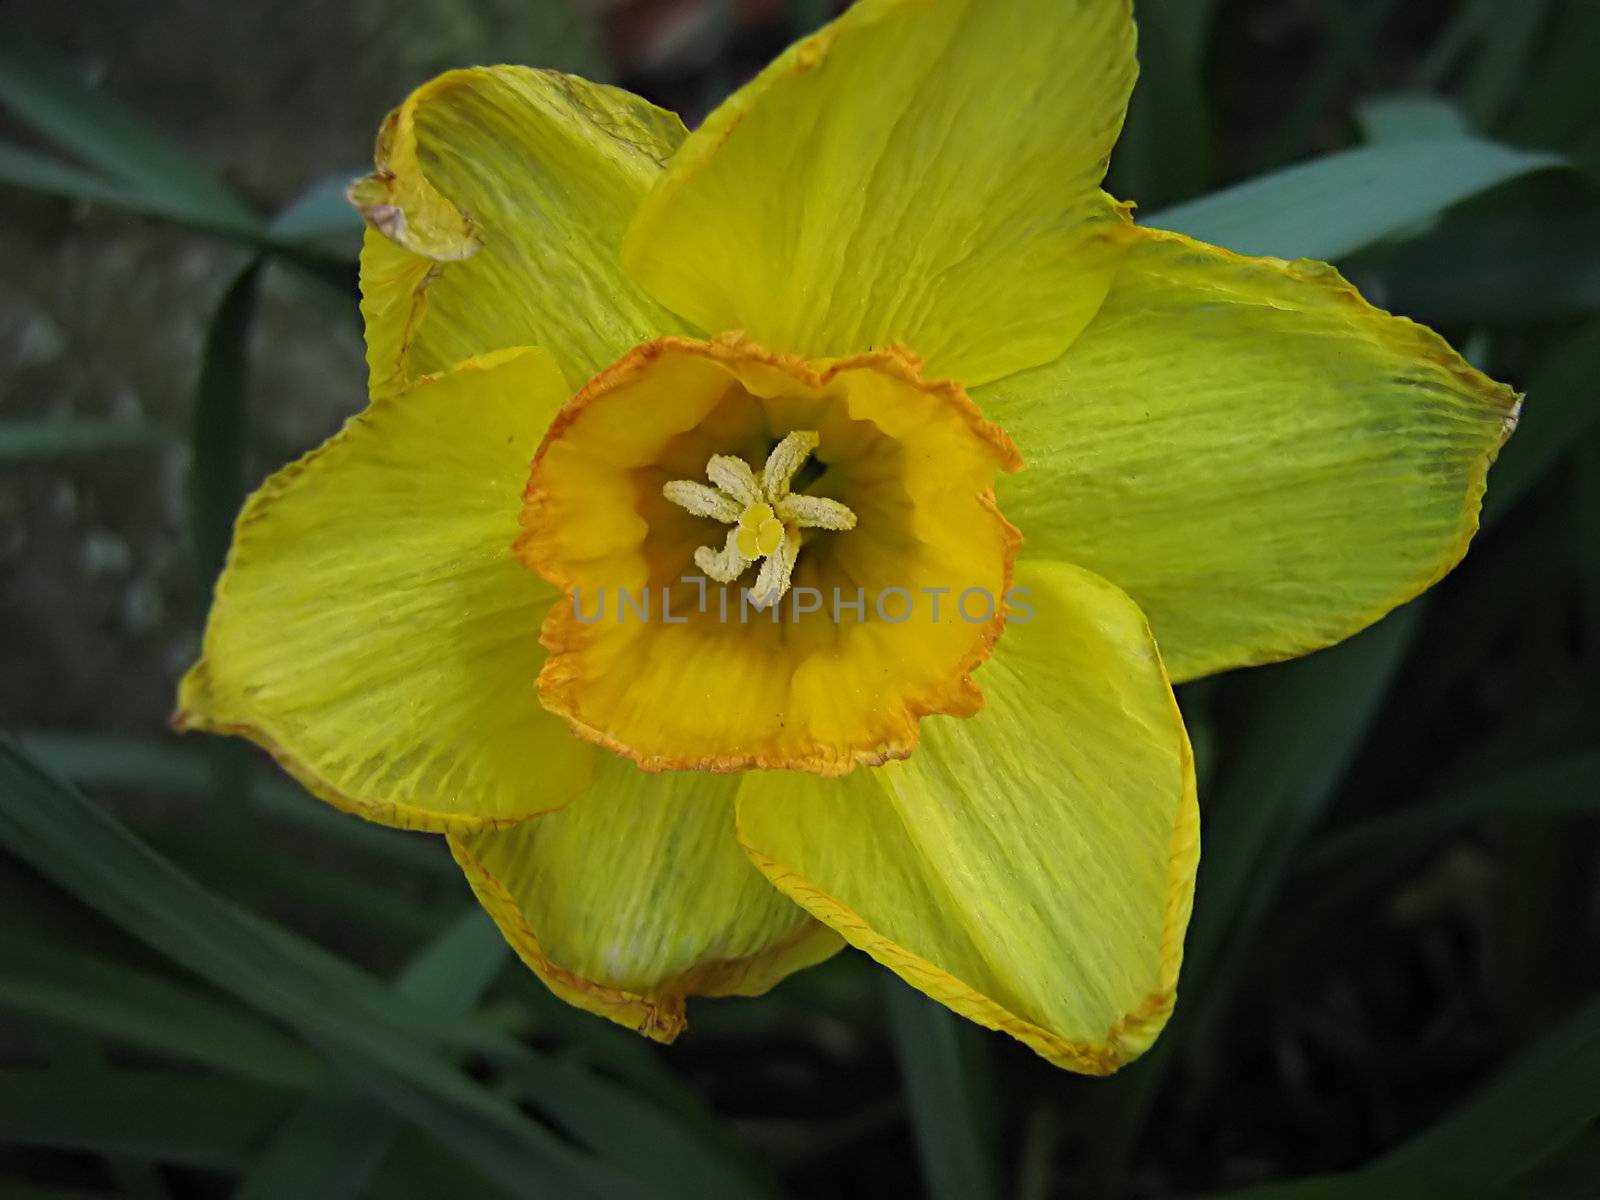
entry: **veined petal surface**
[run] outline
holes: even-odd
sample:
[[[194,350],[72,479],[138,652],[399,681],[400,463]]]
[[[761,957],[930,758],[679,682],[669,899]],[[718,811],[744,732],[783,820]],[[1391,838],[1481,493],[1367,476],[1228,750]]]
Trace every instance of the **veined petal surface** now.
[[[1018,607],[991,660],[978,672],[988,703],[969,719],[928,718],[919,749],[908,760],[829,781],[790,772],[751,773],[739,796],[739,840],[778,888],[906,980],[975,1022],[1007,1031],[1056,1064],[1091,1073],[1107,1073],[1147,1048],[1172,1009],[1198,854],[1198,821],[1192,760],[1180,715],[1144,618],[1129,598],[1102,579],[1073,566],[1020,563],[1017,578],[1032,619]]]
[[[488,355],[371,405],[325,445],[271,477],[245,506],[204,637],[203,656],[180,687],[178,726],[245,735],[268,749],[313,792],[337,806],[385,824],[439,830],[497,826],[561,807],[588,784],[595,752],[540,705],[535,684],[544,659],[537,632],[557,593],[520,563],[511,551],[528,463],[566,391],[553,361],[539,350]]]
[[[624,254],[631,272],[671,309],[707,331],[739,329],[775,351],[811,358],[841,356],[903,342],[922,358],[929,378],[952,377],[969,386],[1057,358],[1099,306],[1130,227],[1121,209],[1098,188],[1137,70],[1128,0],[862,0],[836,22],[795,45],[706,119],[675,155],[629,229]]]
[[[1147,231],[1125,261],[1102,310],[1059,361],[978,390],[974,398],[1014,436],[1030,469],[997,485],[1001,506],[1024,532],[1023,556],[1076,562],[1116,582],[1146,611],[1174,680],[1290,657],[1341,641],[1431,585],[1460,560],[1475,529],[1488,468],[1515,421],[1517,395],[1471,368],[1434,332],[1369,306],[1331,267],[1317,263],[1244,258],[1176,235]]]
[[[479,898],[523,960],[563,999],[660,1040],[671,1041],[683,1028],[686,995],[757,995],[791,972],[820,961],[843,947],[843,941],[770,886],[739,850],[734,838],[734,799],[739,777],[696,773],[646,774],[627,761],[605,754],[589,790],[566,809],[508,829],[451,836],[452,850]]]
[[[555,356],[571,392],[637,342],[683,328],[622,271],[619,258],[622,235],[634,211],[685,133],[677,117],[621,90],[551,71],[509,66],[450,71],[418,89],[387,120],[377,142],[377,172],[352,186],[351,195],[370,223],[362,255],[362,309],[367,329],[369,367],[375,396],[478,354],[512,346],[543,345]]]

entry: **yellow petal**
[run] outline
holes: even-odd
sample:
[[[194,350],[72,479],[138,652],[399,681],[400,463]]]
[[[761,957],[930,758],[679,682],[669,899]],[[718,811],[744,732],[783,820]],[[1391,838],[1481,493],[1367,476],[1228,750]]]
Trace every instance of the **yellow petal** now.
[[[622,272],[618,257],[622,234],[637,204],[685,133],[677,117],[623,91],[553,72],[513,66],[448,72],[418,89],[388,118],[377,142],[377,172],[352,186],[351,197],[370,222],[362,257],[362,301],[374,395],[484,352],[531,343],[551,348],[571,391],[635,343],[682,327]]]
[[[487,356],[370,406],[329,442],[268,480],[244,508],[206,630],[202,658],[181,683],[177,725],[246,736],[268,749],[313,792],[340,808],[392,825],[440,830],[502,825],[561,806],[586,785],[595,753],[539,704],[535,684],[544,658],[537,631],[556,594],[511,553],[529,461],[565,390],[554,365],[543,351],[521,350]]]
[[[564,1000],[666,1042],[683,1030],[685,996],[752,995],[765,991],[786,975],[828,957],[842,947],[842,941],[771,887],[739,851],[734,836],[734,799],[738,777],[685,773],[649,776],[624,760],[605,755],[589,791],[563,811],[504,830],[451,836],[452,849],[480,900],[525,962]]]
[[[1471,368],[1433,332],[1370,307],[1330,266],[1244,258],[1176,236],[1150,232],[1129,256],[1101,312],[1069,352],[1053,364],[981,389],[975,398],[1016,438],[1030,469],[998,484],[1001,505],[1024,532],[1023,557],[1066,559],[1092,569],[1128,591],[1148,615],[1170,671],[1176,680],[1305,653],[1347,637],[1434,583],[1460,560],[1475,529],[1487,469],[1514,423],[1518,397]]]
[[[684,143],[629,228],[624,253],[629,269],[666,305],[707,331],[741,329],[772,350],[816,359],[904,343],[925,361],[929,378],[953,377],[970,386],[1057,357],[1090,318],[1103,296],[1129,226],[1121,210],[1098,189],[1135,75],[1133,28],[1126,0],[862,0],[831,26],[794,46],[712,114]]]
[[[988,703],[975,718],[926,720],[921,744],[908,760],[832,781],[789,772],[751,774],[739,796],[739,834],[748,854],[780,889],[907,981],[980,1024],[1007,1031],[1059,1066],[1091,1073],[1107,1073],[1148,1048],[1173,1005],[1198,855],[1198,819],[1190,748],[1165,674],[1141,613],[1116,587],[1073,566],[1019,563],[1017,585],[1027,590],[991,660],[978,672]]]

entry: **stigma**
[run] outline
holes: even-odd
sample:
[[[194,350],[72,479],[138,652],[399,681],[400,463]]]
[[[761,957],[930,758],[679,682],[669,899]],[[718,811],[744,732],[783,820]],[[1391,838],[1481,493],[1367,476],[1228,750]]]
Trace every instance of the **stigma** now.
[[[712,486],[689,480],[669,481],[663,488],[664,498],[697,516],[711,518],[731,527],[720,549],[702,545],[694,554],[694,562],[709,578],[724,584],[738,580],[753,564],[760,564],[750,599],[762,608],[777,602],[789,588],[805,529],[850,530],[857,524],[854,512],[836,500],[790,491],[793,479],[819,443],[817,432],[798,430],[789,433],[772,449],[759,475],[742,459],[731,455],[714,455],[707,464],[706,475]]]

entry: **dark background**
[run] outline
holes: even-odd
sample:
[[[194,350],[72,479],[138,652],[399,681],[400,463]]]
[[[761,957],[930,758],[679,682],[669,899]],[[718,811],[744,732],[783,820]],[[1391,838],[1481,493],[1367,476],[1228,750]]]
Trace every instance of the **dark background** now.
[[[692,1004],[689,1033],[665,1050],[559,1005],[488,936],[441,843],[383,832],[319,808],[249,749],[165,734],[176,674],[193,658],[210,578],[242,490],[332,432],[365,397],[352,261],[359,235],[335,188],[363,170],[379,120],[415,84],[447,66],[504,61],[556,66],[622,83],[695,119],[829,9],[827,3],[681,0],[281,0],[277,4],[15,0],[0,4],[0,721],[19,738],[0,753],[0,1195],[65,1197],[570,1195],[833,1195],[870,1189],[944,1197],[1177,1196],[1325,1175],[1267,1195],[1600,1197],[1600,423],[1600,6],[1589,0],[1138,0],[1144,73],[1108,186],[1146,213],[1383,136],[1369,101],[1434,96],[1399,111],[1449,134],[1560,152],[1568,165],[1525,175],[1379,238],[1339,263],[1375,302],[1433,324],[1478,365],[1528,393],[1523,425],[1492,474],[1484,529],[1466,563],[1428,596],[1335,651],[1179,689],[1199,757],[1205,850],[1178,1015],[1152,1054],[1110,1081],[1078,1079],[920,1000],[853,952],[786,982],[766,999]],[[169,180],[174,154],[215,173],[262,219],[300,202],[309,240],[242,231]],[[1380,180],[1348,200],[1380,214],[1412,184]]]

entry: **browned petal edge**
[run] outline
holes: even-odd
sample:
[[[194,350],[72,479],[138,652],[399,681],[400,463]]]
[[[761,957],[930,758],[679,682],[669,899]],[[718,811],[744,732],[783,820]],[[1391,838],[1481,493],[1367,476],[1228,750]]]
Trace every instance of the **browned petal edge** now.
[[[1000,426],[986,419],[962,386],[953,381],[924,381],[920,374],[920,360],[905,347],[893,346],[814,364],[797,357],[769,352],[734,330],[707,341],[668,336],[640,345],[590,381],[556,415],[534,457],[519,519],[525,531],[513,546],[525,564],[564,593],[550,610],[541,629],[541,642],[549,653],[537,683],[546,708],[566,719],[577,735],[632,761],[647,772],[694,770],[725,773],[754,769],[795,769],[826,776],[843,776],[861,765],[874,766],[910,756],[920,737],[920,718],[932,715],[972,716],[981,709],[984,697],[972,674],[989,658],[1004,629],[1008,609],[1003,602],[982,629],[970,653],[945,684],[903,699],[900,712],[874,746],[841,752],[820,746],[811,754],[782,757],[759,753],[681,757],[642,754],[577,716],[573,695],[578,681],[569,660],[581,651],[588,628],[577,621],[571,600],[572,581],[558,561],[542,553],[537,528],[539,513],[550,497],[539,483],[539,468],[550,446],[560,439],[582,411],[600,397],[644,373],[657,360],[670,353],[684,353],[722,364],[755,363],[783,370],[807,386],[820,390],[842,372],[864,368],[878,369],[954,405],[973,433],[991,446],[998,468],[1013,473],[1024,465],[1019,451]],[[1010,591],[1022,535],[1001,513],[992,486],[977,495],[978,502],[993,514],[1004,542],[1002,596]]]
[[[419,333],[428,308],[430,286],[441,276],[445,264],[421,258],[395,244],[392,253],[409,255],[412,263],[427,263],[405,295],[390,303],[405,303],[405,312],[400,335],[391,360],[385,364],[372,363],[369,393],[374,397],[403,390],[413,382],[407,368],[411,349]],[[375,305],[377,281],[364,272],[359,282],[362,293],[362,313],[364,324],[369,331],[381,314]],[[382,239],[384,235],[374,229],[374,238]]]
[[[390,304],[405,304],[404,324],[391,363],[373,363],[373,393],[403,387],[407,379],[406,362],[426,312],[428,291],[448,261],[460,261],[477,253],[484,245],[484,232],[472,216],[431,185],[416,158],[414,115],[417,106],[474,75],[473,71],[450,71],[418,87],[382,121],[374,146],[374,172],[350,182],[344,195],[373,233],[419,264],[427,263],[405,296],[392,298]],[[371,249],[364,249],[362,256],[363,317],[370,329],[369,303],[375,298],[369,273]],[[426,228],[448,223],[448,233]]]
[[[816,964],[841,948],[843,944],[828,944],[834,933],[825,925],[812,920],[777,943],[751,956],[705,962],[663,983],[650,995],[589,980],[550,960],[515,897],[457,835],[448,836],[450,850],[480,902],[520,958],[562,1000],[634,1030],[658,1042],[670,1043],[686,1028],[685,1003],[688,996],[758,995],[772,987],[792,970]]]
[[[1173,717],[1181,740],[1180,771],[1183,782],[1168,846],[1167,887],[1158,952],[1158,984],[1095,1041],[1064,1038],[1021,1016],[935,964],[876,931],[859,913],[751,844],[740,827],[737,836],[742,850],[777,888],[856,947],[934,999],[974,1022],[1015,1037],[1052,1064],[1084,1074],[1109,1075],[1141,1055],[1154,1042],[1174,1008],[1199,854],[1200,822],[1192,748],[1169,680],[1168,691]],[[1157,654],[1157,664],[1164,680],[1168,677]]]
[[[416,157],[415,111],[422,104],[486,72],[479,67],[445,72],[415,89],[400,106],[386,114],[374,144],[374,171],[352,182],[346,190],[347,199],[374,230],[413,254],[438,261],[457,261],[475,255],[483,244],[483,231],[469,214],[432,186]]]

